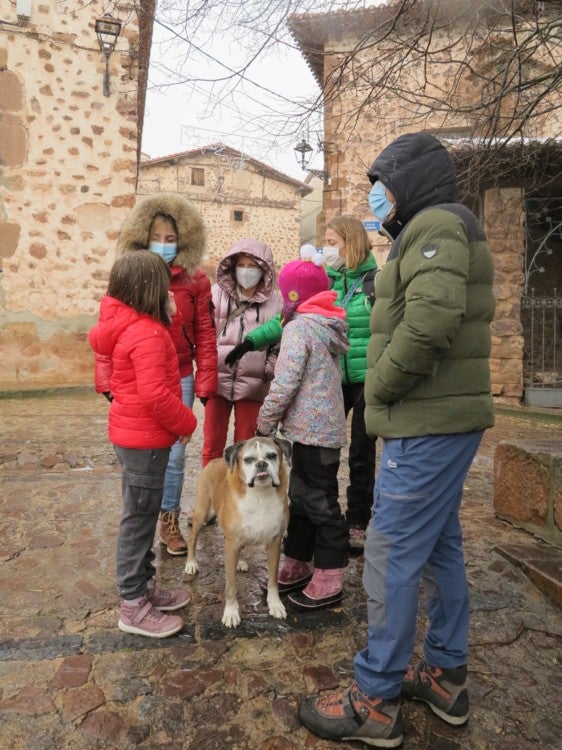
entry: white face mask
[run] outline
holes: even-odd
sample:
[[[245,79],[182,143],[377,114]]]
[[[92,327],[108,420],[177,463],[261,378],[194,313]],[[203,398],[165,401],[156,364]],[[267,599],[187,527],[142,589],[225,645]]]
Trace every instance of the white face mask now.
[[[239,286],[243,289],[249,289],[255,287],[261,279],[263,275],[263,271],[259,268],[255,267],[236,267],[236,279]]]
[[[344,260],[339,254],[338,248],[335,246],[323,246],[322,251],[325,261],[325,265],[335,270],[337,270],[344,265]]]

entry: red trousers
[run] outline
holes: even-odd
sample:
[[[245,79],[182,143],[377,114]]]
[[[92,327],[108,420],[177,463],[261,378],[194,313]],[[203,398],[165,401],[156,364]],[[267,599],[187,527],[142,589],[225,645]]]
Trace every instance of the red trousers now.
[[[217,396],[208,400],[205,409],[204,424],[203,428],[204,436],[202,462],[203,467],[212,459],[222,457],[226,445],[231,413],[234,408],[234,429],[233,442],[249,439],[255,435],[257,418],[262,403],[261,401],[247,400],[230,401],[220,396]]]

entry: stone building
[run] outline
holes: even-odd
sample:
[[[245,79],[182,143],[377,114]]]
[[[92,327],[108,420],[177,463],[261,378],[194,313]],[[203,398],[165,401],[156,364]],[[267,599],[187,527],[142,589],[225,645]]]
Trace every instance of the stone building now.
[[[139,196],[168,190],[181,193],[195,204],[200,211],[208,230],[206,269],[212,276],[221,257],[236,241],[245,237],[255,237],[271,245],[277,267],[296,257],[300,243],[301,198],[311,192],[312,188],[235,149],[217,143],[184,152],[141,161],[138,188]]]
[[[97,0],[81,3],[58,0],[3,2],[0,8],[0,265],[0,390],[8,391],[91,384],[93,359],[86,335],[97,318],[99,300],[106,287],[119,226],[135,200],[138,161],[155,0],[141,0],[133,5],[115,5],[114,15],[121,21],[121,31],[109,60],[109,97],[103,94],[105,63],[95,32],[95,21],[107,11],[108,3]]]
[[[452,109],[449,114],[427,104],[433,92],[447,91],[458,74],[453,60],[463,58],[465,46],[462,12],[454,23],[453,5],[447,4],[447,17],[434,24],[435,33],[419,42],[445,51],[430,58],[420,56],[418,64],[400,64],[410,51],[408,43],[433,13],[446,6],[428,0],[419,6],[420,18],[396,16],[397,3],[362,10],[293,16],[288,25],[324,95],[324,164],[326,176],[318,233],[321,237],[325,223],[338,214],[351,214],[363,220],[373,219],[366,200],[370,186],[365,173],[377,154],[399,134],[423,129],[440,137],[454,156],[460,173],[467,173],[467,163],[476,177],[466,183],[462,199],[481,216],[495,257],[495,291],[498,307],[493,325],[492,376],[494,394],[501,402],[520,403],[526,386],[549,377],[562,388],[562,349],[561,332],[562,248],[562,128],[559,86],[546,94],[542,103],[545,115],[528,122],[521,141],[496,145],[493,160],[483,158],[490,152],[479,145],[479,126],[472,121],[471,101],[480,94],[478,78],[467,76],[458,89],[466,96],[463,115]],[[544,352],[557,354],[550,372],[541,362],[528,359],[534,342],[522,308],[531,293],[531,286],[555,312]],[[525,66],[562,66],[560,47],[539,43]],[[524,33],[531,33],[538,13],[548,13],[552,21],[559,16],[561,2],[539,3],[524,16]],[[489,48],[481,52],[485,65],[506,44],[501,19]],[[378,256],[384,253],[385,240],[377,232],[369,233]],[[524,106],[524,96],[514,102],[513,95],[507,105]],[[540,57],[551,54],[558,55],[558,63]],[[479,21],[486,31],[486,19],[482,16]],[[500,111],[498,116],[508,118],[508,113]],[[537,248],[542,255],[537,263]]]

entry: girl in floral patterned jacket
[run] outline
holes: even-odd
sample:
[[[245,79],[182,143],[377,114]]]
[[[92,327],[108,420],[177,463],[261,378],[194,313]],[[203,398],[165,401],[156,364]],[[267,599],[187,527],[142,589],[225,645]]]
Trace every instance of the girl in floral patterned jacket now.
[[[273,382],[258,415],[258,434],[272,436],[280,423],[280,433],[293,442],[292,463],[289,489],[290,517],[284,551],[285,557],[278,581],[280,593],[290,593],[289,599],[297,608],[310,609],[332,606],[340,602],[343,596],[343,574],[348,561],[348,527],[338,501],[338,472],[341,448],[346,442],[346,425],[341,383],[340,358],[348,348],[345,309],[335,306],[337,292],[328,290],[329,282],[320,253],[288,264],[280,271],[278,283],[283,297],[283,334]]]

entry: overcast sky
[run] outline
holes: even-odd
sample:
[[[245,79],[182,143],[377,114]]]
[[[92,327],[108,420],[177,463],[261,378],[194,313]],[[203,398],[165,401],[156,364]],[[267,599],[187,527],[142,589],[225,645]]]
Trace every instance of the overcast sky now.
[[[155,23],[143,134],[142,151],[153,158],[220,142],[244,152],[299,180],[304,180],[306,174],[298,165],[293,148],[301,137],[308,134],[308,140],[315,150],[309,167],[322,169],[322,155],[317,152],[317,142],[320,135],[319,120],[308,132],[296,118],[284,128],[278,128],[286,112],[296,112],[295,104],[283,100],[313,100],[319,93],[319,89],[303,57],[296,49],[285,46],[271,51],[252,66],[245,81],[241,82],[234,93],[225,94],[224,85],[195,79],[215,79],[228,75],[225,64],[235,69],[242,58],[237,46],[229,40],[227,32],[204,43],[205,55],[197,57],[191,49],[187,66],[183,65],[183,82],[166,86],[157,84],[175,79],[167,70],[176,70],[186,51],[185,44],[162,41],[171,35]],[[221,61],[222,65],[213,63],[212,56]]]

